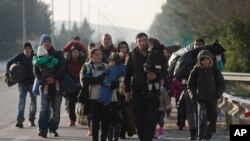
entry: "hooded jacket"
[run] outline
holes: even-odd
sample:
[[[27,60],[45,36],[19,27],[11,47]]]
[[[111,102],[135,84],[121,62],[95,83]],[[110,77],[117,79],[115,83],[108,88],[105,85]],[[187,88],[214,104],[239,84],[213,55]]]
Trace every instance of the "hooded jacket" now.
[[[200,51],[197,57],[197,63],[194,67],[189,77],[188,82],[187,88],[189,93],[193,99],[199,102],[206,102],[217,101],[217,99],[221,97],[225,89],[224,79],[220,71],[219,71],[213,66],[213,62],[211,53],[207,50],[203,50],[201,51]],[[204,67],[201,63],[201,59],[203,58],[205,57],[209,58],[210,62],[209,66],[208,67]]]

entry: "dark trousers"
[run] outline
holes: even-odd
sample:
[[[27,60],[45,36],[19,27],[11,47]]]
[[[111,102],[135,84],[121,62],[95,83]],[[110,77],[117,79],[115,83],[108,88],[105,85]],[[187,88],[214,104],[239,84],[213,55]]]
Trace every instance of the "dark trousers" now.
[[[192,130],[197,129],[198,121],[197,108],[197,104],[194,100],[193,101],[190,97],[187,91],[187,88],[184,88],[183,93],[184,91],[184,95],[183,95],[185,99],[186,113],[186,115],[188,122],[190,130]]]
[[[121,133],[121,123],[112,122],[114,123],[111,122],[109,126],[108,139],[108,141],[113,141],[114,138],[114,141],[118,141],[119,138]]]
[[[67,98],[68,102],[68,108],[69,116],[70,120],[75,121],[76,121],[76,114],[75,110],[77,99],[77,98],[79,91],[75,91],[75,92],[70,93]]]
[[[108,132],[110,120],[111,110],[111,104],[105,105],[101,104],[103,103],[98,103],[97,100],[91,100],[89,101],[90,107],[90,112],[92,120],[92,141],[98,141],[99,139],[99,130],[101,125],[101,141],[106,141],[107,139]]]
[[[122,139],[126,138],[126,127],[125,120],[124,118],[124,122],[123,120],[121,126],[121,131],[120,136]],[[125,118],[127,117],[123,117]]]
[[[165,126],[164,125],[165,112],[163,111],[158,111],[157,122],[160,126],[161,127]]]
[[[133,102],[134,108],[135,120],[137,131],[140,141],[152,141],[154,137],[155,127],[156,126],[158,113],[160,101],[159,100],[159,94],[155,93],[154,94],[154,95],[149,96],[149,94],[142,93],[138,91],[133,91]]]
[[[184,91],[183,91],[179,98],[177,105],[177,125],[181,131],[183,128],[184,126],[185,128],[185,121],[187,117],[185,116],[187,115],[186,112],[186,102],[184,96],[185,98],[184,93]]]
[[[214,101],[216,102],[198,102],[198,117],[199,121],[198,123],[199,127],[198,129],[199,137],[200,139],[204,139],[211,138],[213,131],[214,133],[216,129],[217,115],[217,108],[216,103],[218,102]],[[209,124],[206,123],[209,122]]]

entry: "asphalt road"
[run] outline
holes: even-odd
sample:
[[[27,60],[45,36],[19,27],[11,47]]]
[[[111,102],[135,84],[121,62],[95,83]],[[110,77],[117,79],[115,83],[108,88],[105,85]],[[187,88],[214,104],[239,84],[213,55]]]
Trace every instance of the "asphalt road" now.
[[[52,140],[73,141],[79,140],[83,141],[87,141],[91,140],[91,137],[86,136],[87,132],[87,126],[83,126],[78,124],[74,127],[70,127],[66,124],[68,124],[68,116],[65,109],[64,103],[64,99],[63,98],[61,109],[61,119],[58,131],[59,135],[59,137],[53,138],[49,136],[46,140],[38,136],[37,135],[38,129],[36,125],[36,127],[29,127],[28,122],[28,120],[24,120],[24,128],[21,129],[16,127],[15,128],[17,110],[18,100],[18,96],[17,85],[15,85],[9,88],[3,81],[3,79],[0,79],[0,109],[1,113],[0,120],[0,141],[29,141]],[[26,100],[25,119],[28,119],[28,106],[30,101],[29,97],[27,97]],[[38,111],[36,117],[38,118],[39,114],[40,104],[40,98],[39,96],[37,97],[38,103]],[[125,141],[133,140],[137,140],[137,136],[135,136]],[[35,122],[37,126],[37,121],[37,119]]]
[[[91,137],[86,136],[87,132],[87,127],[77,124],[76,126],[72,127],[67,126],[68,122],[68,118],[67,114],[65,110],[64,101],[62,103],[61,116],[61,120],[58,131],[59,137],[54,138],[49,136],[46,140],[36,135],[38,130],[37,127],[29,127],[27,119],[24,123],[24,129],[15,128],[18,100],[17,85],[9,88],[7,86],[3,81],[3,79],[0,79],[0,109],[1,113],[0,120],[0,141],[30,141],[51,140],[74,141],[78,140],[85,141],[90,141]],[[176,109],[173,109],[173,111],[171,114],[171,118],[166,119],[165,128],[164,130],[165,140],[170,141],[187,141],[189,136],[189,131],[187,127],[184,128],[184,130],[178,130],[176,126]],[[229,141],[229,131],[220,127],[224,127],[220,125],[214,137],[214,141]],[[139,141],[136,135],[130,137],[122,141]],[[28,119],[28,113],[29,97],[27,97],[26,105],[25,118]],[[40,97],[38,97],[38,107],[37,118],[39,114],[40,102]],[[223,125],[223,121],[217,123]],[[37,125],[37,119],[36,122]]]

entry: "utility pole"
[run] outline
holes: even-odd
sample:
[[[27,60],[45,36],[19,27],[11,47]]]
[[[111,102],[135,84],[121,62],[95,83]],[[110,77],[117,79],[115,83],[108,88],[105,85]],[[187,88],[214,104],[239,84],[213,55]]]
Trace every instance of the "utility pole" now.
[[[83,22],[82,17],[83,19],[82,12],[82,0],[80,0],[80,27],[82,24],[82,20]]]
[[[54,0],[51,1],[52,13],[52,24],[51,33],[52,43],[54,43],[54,25],[55,27],[54,22]]]
[[[68,0],[68,40],[70,40],[71,28],[71,19],[70,14],[71,16],[70,11],[71,9],[70,0]]]
[[[90,0],[88,0],[88,20],[90,24]]]
[[[98,14],[98,36],[100,40],[101,37],[101,12],[99,8],[97,8]]]
[[[22,18],[23,28],[22,26],[23,32],[23,36],[22,34],[23,38],[23,46],[26,41],[26,22],[25,18],[26,20],[25,13],[25,0],[22,0]]]

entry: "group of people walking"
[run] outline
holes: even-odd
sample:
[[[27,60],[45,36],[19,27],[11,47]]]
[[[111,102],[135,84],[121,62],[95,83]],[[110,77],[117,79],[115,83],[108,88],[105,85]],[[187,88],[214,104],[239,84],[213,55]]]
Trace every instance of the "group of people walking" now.
[[[16,127],[23,128],[24,116],[24,110],[27,92],[29,92],[31,99],[29,117],[30,126],[35,126],[36,104],[37,94],[41,99],[41,104],[38,122],[39,131],[37,135],[46,138],[48,133],[54,137],[59,136],[58,131],[62,98],[65,97],[66,105],[69,116],[69,126],[75,126],[77,118],[75,108],[79,97],[79,93],[84,93],[85,99],[84,104],[87,109],[89,131],[87,135],[92,136],[92,141],[105,141],[107,140],[112,141],[126,138],[126,130],[128,130],[127,119],[133,115],[130,123],[136,123],[131,128],[137,127],[134,132],[128,131],[128,135],[131,136],[137,132],[140,141],[152,141],[156,136],[155,132],[157,128],[162,134],[164,126],[164,116],[171,106],[169,98],[173,92],[172,80],[177,80],[176,75],[170,73],[168,65],[168,59],[170,58],[169,49],[154,38],[149,38],[147,34],[139,32],[136,36],[136,46],[130,53],[128,43],[121,40],[116,49],[112,42],[112,38],[110,34],[104,34],[100,46],[90,43],[86,49],[80,42],[80,37],[76,36],[61,51],[57,51],[52,45],[52,41],[49,35],[43,34],[40,39],[40,43],[36,53],[34,53],[31,43],[26,42],[23,47],[23,52],[18,54],[7,63],[6,72],[7,77],[12,65],[16,63],[21,64],[27,72],[27,76],[18,82],[19,100],[17,120]],[[216,68],[213,62],[213,55],[207,50],[203,50],[198,53],[197,63],[193,68],[187,80],[186,89],[190,95],[188,95],[191,101],[191,110],[187,111],[187,115],[189,123],[191,133],[190,138],[192,140],[198,136],[200,140],[210,140],[216,128],[216,104],[218,99],[222,94],[225,88],[223,78],[220,72]],[[72,89],[66,92],[62,87],[65,80],[71,82]],[[129,104],[133,105],[132,111],[129,116],[125,108]]]

